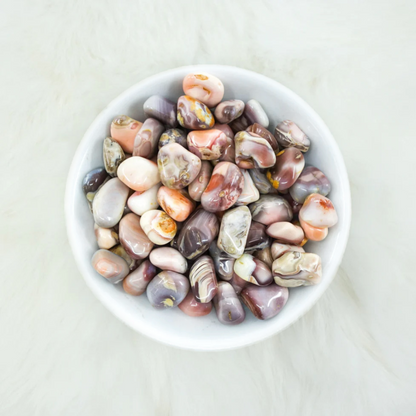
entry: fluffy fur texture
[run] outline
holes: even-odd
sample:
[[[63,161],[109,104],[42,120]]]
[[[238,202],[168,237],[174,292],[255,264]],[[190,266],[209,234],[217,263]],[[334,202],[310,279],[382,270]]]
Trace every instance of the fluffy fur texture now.
[[[411,0],[277,1],[219,0],[205,1],[13,0],[0,3],[0,118],[2,129],[1,165],[3,169],[0,226],[1,239],[0,342],[1,359],[0,414],[9,416],[46,415],[255,415],[384,416],[416,414],[416,353],[416,287],[414,267],[415,197],[411,180],[414,175],[416,86],[416,53],[415,2]],[[78,273],[66,238],[63,209],[64,186],[71,159],[85,130],[104,105],[135,82],[162,70],[193,63],[219,63],[245,67],[278,80],[301,95],[322,115],[339,143],[349,171],[353,197],[353,215],[351,237],[339,275],[317,305],[291,328],[263,343],[233,352],[202,354],[171,349],[143,337],[123,325],[96,300]]]

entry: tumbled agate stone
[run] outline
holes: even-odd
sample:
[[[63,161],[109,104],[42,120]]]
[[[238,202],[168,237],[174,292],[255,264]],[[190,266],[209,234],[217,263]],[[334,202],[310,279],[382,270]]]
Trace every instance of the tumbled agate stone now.
[[[211,243],[218,235],[219,227],[218,220],[215,214],[206,211],[200,208],[193,213],[186,221],[179,234],[177,242],[178,249],[185,258],[189,259],[193,259],[204,253],[208,250]]]
[[[217,293],[217,280],[213,261],[210,256],[205,255],[198,258],[190,269],[189,278],[191,284],[191,288],[196,300],[202,303],[209,303]]]
[[[188,293],[190,287],[189,280],[184,276],[175,272],[169,271],[162,271],[151,280],[146,289],[147,298],[152,306],[157,309],[168,309],[176,306],[183,301]]]
[[[220,249],[232,257],[239,258],[244,252],[247,238],[251,222],[251,216],[250,211],[246,206],[241,206],[227,211],[222,218],[220,231],[217,244]]]
[[[319,284],[322,276],[322,270],[321,259],[317,254],[311,253],[288,252],[273,262],[272,269],[273,274],[276,284],[286,287],[295,287]]]
[[[222,100],[224,93],[224,85],[218,78],[213,75],[206,73],[191,73],[186,76],[183,81],[183,89],[185,94],[198,100],[210,107],[214,107]]]
[[[234,325],[239,324],[244,321],[245,317],[245,312],[239,299],[234,289],[230,283],[222,281],[218,283],[218,292],[213,301],[218,319],[222,324],[229,325]]]
[[[242,289],[240,296],[243,301],[257,319],[266,320],[272,318],[280,312],[287,302],[289,295],[289,290],[285,287],[281,287],[275,284],[271,284],[271,285],[264,287],[249,285]]]
[[[236,203],[244,188],[244,178],[242,173],[236,165],[230,162],[220,162],[215,167],[208,185],[201,197],[201,203],[205,210],[212,212],[222,211],[226,210]]]
[[[159,151],[157,159],[158,168],[160,173],[160,178],[163,184],[169,188],[176,189],[181,189],[189,185],[197,176],[201,168],[201,160],[195,155],[177,143],[173,143],[162,147]]]

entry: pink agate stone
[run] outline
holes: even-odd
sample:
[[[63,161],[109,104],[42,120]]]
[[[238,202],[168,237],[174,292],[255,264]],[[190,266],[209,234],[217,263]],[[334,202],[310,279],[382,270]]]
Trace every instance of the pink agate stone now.
[[[183,81],[183,89],[185,94],[202,102],[211,108],[216,106],[222,99],[224,95],[224,85],[218,78],[213,75],[206,73],[193,73],[186,76]]]
[[[120,115],[113,120],[111,124],[110,130],[111,136],[122,148],[125,152],[131,154],[133,153],[134,145],[135,138],[143,123],[142,123],[124,115]]]

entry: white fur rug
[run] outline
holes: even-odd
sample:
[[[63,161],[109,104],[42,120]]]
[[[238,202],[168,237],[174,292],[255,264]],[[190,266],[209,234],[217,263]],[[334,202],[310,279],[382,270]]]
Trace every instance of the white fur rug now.
[[[41,0],[0,2],[0,118],[2,129],[1,273],[0,308],[0,415],[11,416],[203,415],[368,416],[416,415],[416,288],[414,262],[415,216],[414,167],[416,119],[416,47],[415,4],[414,0],[269,1],[251,0],[172,1],[82,0],[60,1]],[[85,130],[104,105],[135,82],[162,70],[193,63],[214,63],[234,65],[257,71],[278,80],[301,95],[322,115],[340,144],[350,175],[353,198],[352,234],[339,276],[318,304],[305,317],[283,333],[263,343],[235,352],[202,354],[171,349],[136,334],[113,317],[92,295],[77,270],[66,238],[63,209],[64,186],[72,156]]]

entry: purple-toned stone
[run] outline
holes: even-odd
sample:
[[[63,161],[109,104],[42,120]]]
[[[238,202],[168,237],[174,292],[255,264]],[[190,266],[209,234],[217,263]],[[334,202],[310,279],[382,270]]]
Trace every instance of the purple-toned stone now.
[[[304,167],[305,163],[304,157],[302,153],[298,148],[291,147],[280,152],[276,157],[276,163],[267,173],[267,177],[275,189],[281,191],[289,189],[296,181],[300,175]]]
[[[270,286],[264,287],[248,285],[241,291],[240,295],[244,303],[251,311],[255,317],[262,320],[266,320],[274,317],[280,312],[287,302],[289,295],[289,290],[285,287],[281,287],[275,284],[271,284]]]
[[[247,169],[272,167],[276,161],[276,156],[274,151],[269,142],[264,138],[245,131],[240,131],[235,136],[235,151],[236,163],[240,168]]]
[[[310,145],[310,140],[302,130],[293,122],[289,120],[285,120],[277,125],[275,129],[274,135],[281,147],[286,148],[293,147],[297,148],[303,152],[308,152]]]
[[[233,273],[233,269],[235,258],[232,257],[218,248],[217,244],[217,240],[214,240],[211,244],[209,248],[209,252],[214,262],[215,269],[218,276],[222,279],[227,281],[231,280]]]
[[[254,168],[255,169],[249,169],[248,171],[252,179],[260,194],[276,194],[277,190],[273,188],[272,184],[271,184],[266,175],[266,173],[263,173],[263,170]]]
[[[255,252],[254,255],[256,258],[264,262],[270,268],[272,267],[273,259],[270,247],[267,247],[263,249]]]
[[[218,319],[222,324],[227,325],[234,325],[239,324],[244,321],[245,317],[245,312],[239,299],[235,291],[231,285],[227,282],[218,282],[218,291],[217,296],[215,296],[213,300],[216,312]]]
[[[236,99],[224,101],[218,104],[216,108],[214,113],[216,120],[220,123],[227,124],[241,116],[244,110],[245,106],[244,102],[240,100]]]
[[[287,201],[282,197],[278,195],[262,195],[260,199],[254,203],[250,204],[249,208],[251,212],[253,221],[259,222],[265,225],[269,225],[276,222],[285,221],[291,221],[293,217],[292,209]]]
[[[96,168],[87,173],[84,178],[82,184],[83,190],[91,209],[92,207],[92,202],[98,190],[104,183],[110,179],[110,177],[106,172],[105,168],[101,167],[100,168]]]
[[[177,127],[177,121],[176,117],[177,109],[176,103],[173,102],[163,97],[157,95],[153,95],[146,100],[143,106],[143,110],[147,116],[152,117],[158,120],[164,124],[168,125],[172,127]]]
[[[184,276],[175,272],[169,271],[163,271],[156,275],[147,286],[146,293],[149,301],[152,306],[157,309],[166,309],[175,307],[183,301],[188,293],[190,287],[189,280]]]
[[[234,266],[234,272],[237,276],[246,281],[255,285],[262,286],[266,286],[272,283],[273,277],[271,270],[267,264],[256,258],[250,254],[243,254],[240,258],[235,261]]]
[[[207,106],[203,103],[189,96],[184,95],[178,99],[177,110],[177,118],[181,126],[188,129],[193,130],[202,130],[212,128],[215,122],[214,118],[211,112]]]
[[[194,259],[207,251],[213,240],[217,237],[219,229],[218,219],[215,215],[200,208],[195,211],[186,221],[179,234],[176,245],[181,254],[188,259]]]
[[[213,168],[209,161],[202,161],[200,171],[195,179],[189,184],[188,189],[189,194],[191,198],[195,201],[200,201],[203,193],[208,185],[212,174]]]
[[[148,260],[144,260],[141,264],[137,269],[132,272],[124,279],[123,284],[123,288],[125,292],[133,296],[139,296],[143,294],[146,290],[147,286],[150,282],[157,274],[157,268]]]
[[[192,291],[197,301],[203,303],[209,303],[217,293],[217,287],[218,287],[214,265],[214,263],[210,256],[205,255],[198,258],[190,269],[189,278]]]
[[[93,209],[94,220],[97,225],[104,228],[112,228],[119,222],[123,215],[129,193],[129,188],[117,178],[112,178],[100,187],[95,196],[92,203]]]
[[[159,121],[153,118],[148,118],[143,124],[137,134],[135,139],[134,144],[133,156],[140,156],[147,159],[151,159],[157,152],[159,140],[161,135],[165,129],[164,125]]]
[[[300,204],[303,204],[305,200],[310,194],[317,193],[327,197],[331,189],[331,186],[329,181],[322,171],[312,166],[309,166],[304,169],[299,177],[289,190],[289,192],[294,201]]]
[[[264,127],[262,125],[258,123],[254,123],[247,128],[246,131],[255,136],[261,137],[267,140],[275,152],[277,154],[279,150],[279,146],[276,139],[271,132],[270,132]]]
[[[208,185],[201,197],[201,203],[205,210],[212,212],[222,211],[226,210],[236,203],[244,188],[244,178],[242,173],[236,165],[230,162],[220,162],[215,167]]]
[[[252,124],[257,123],[266,128],[269,126],[269,121],[268,117],[260,103],[256,99],[251,99],[246,103],[244,111],[245,116],[251,125]]]
[[[180,310],[189,316],[194,317],[199,317],[207,315],[211,312],[212,308],[212,302],[206,303],[201,303],[197,301],[191,290],[190,290],[185,298],[178,306]]]
[[[271,239],[266,232],[266,225],[260,223],[252,220],[248,234],[245,249],[246,252],[251,252],[261,250],[266,247],[270,246]]]

